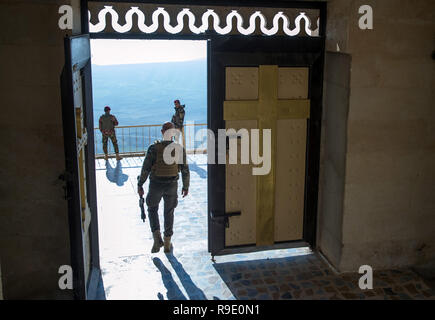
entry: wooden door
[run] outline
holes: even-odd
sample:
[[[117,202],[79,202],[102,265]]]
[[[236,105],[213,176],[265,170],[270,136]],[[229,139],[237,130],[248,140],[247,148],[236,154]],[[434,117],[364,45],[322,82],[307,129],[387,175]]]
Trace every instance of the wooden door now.
[[[319,162],[309,147],[317,144],[309,142],[312,110],[310,94],[315,96],[315,119],[320,108],[321,84],[318,79],[322,77],[320,66],[324,55],[304,51],[304,46],[297,48],[297,41],[285,39],[287,45],[283,44],[279,38],[269,39],[230,39],[210,44],[210,89],[209,128],[216,132],[220,129],[234,129],[229,135],[229,140],[236,138],[239,149],[237,164],[229,164],[229,154],[225,155],[227,162],[222,164],[209,165],[209,251],[214,255],[261,250],[294,246],[312,245],[314,242],[316,210],[307,211],[308,190],[315,182],[310,176]],[[240,151],[244,133],[240,129],[250,131],[258,128],[261,138],[265,129],[270,129],[270,152],[271,156],[270,169],[267,174],[254,175],[252,169],[258,167],[252,154],[248,164],[241,164]],[[311,126],[311,138],[320,139],[315,126]],[[216,148],[217,159],[222,158],[221,149]],[[262,148],[263,144],[260,137],[260,155],[264,156]]]

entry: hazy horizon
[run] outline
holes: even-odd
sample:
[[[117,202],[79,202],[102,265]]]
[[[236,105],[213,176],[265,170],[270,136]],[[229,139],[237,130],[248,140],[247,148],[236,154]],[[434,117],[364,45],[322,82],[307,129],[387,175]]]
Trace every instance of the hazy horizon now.
[[[184,62],[165,62],[130,64],[102,65],[92,64],[94,123],[97,127],[99,117],[103,112],[104,106],[109,105],[117,118],[120,126],[127,125],[157,124],[170,121],[174,110],[173,100],[179,99],[181,103],[186,105],[186,122],[206,123],[207,107],[207,63],[205,59],[200,59]]]
[[[174,62],[184,62],[196,60],[206,59],[207,55],[207,46],[205,40],[147,40],[117,39],[91,39],[91,58],[92,64],[99,65],[144,64],[145,63]]]

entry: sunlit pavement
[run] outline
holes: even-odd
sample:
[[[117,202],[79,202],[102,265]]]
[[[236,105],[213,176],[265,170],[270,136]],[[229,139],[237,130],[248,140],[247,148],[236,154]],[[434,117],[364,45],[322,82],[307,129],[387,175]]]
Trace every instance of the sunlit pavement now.
[[[191,173],[191,185],[188,196],[183,199],[180,195],[178,206],[175,211],[173,243],[174,247],[172,254],[163,254],[163,247],[158,254],[151,254],[152,238],[148,218],[143,223],[140,217],[139,199],[137,193],[137,178],[141,169],[143,157],[127,158],[117,162],[113,159],[96,161],[100,253],[101,267],[106,299],[145,299],[149,300],[190,299],[358,299],[433,299],[435,294],[417,275],[409,270],[394,270],[375,272],[373,286],[373,290],[362,290],[358,287],[359,273],[336,275],[319,256],[306,248],[278,250],[216,257],[216,263],[213,263],[207,249],[207,176],[206,155],[188,155]],[[161,228],[163,232],[163,200],[159,210]],[[145,197],[148,189],[148,181],[144,186]],[[181,192],[181,178],[179,184],[179,195]]]

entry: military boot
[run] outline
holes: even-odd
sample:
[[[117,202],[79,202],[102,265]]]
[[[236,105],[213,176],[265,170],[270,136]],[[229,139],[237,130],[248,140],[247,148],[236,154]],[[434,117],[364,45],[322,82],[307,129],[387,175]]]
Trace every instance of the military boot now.
[[[170,236],[168,237],[165,236],[164,239],[164,251],[165,253],[169,253],[172,249],[173,247],[171,242],[171,238]]]
[[[120,154],[116,154],[116,160],[119,161],[123,158],[120,156],[118,155]]]
[[[151,250],[151,253],[154,253],[159,252],[160,248],[164,245],[164,243],[161,236],[160,230],[157,230],[153,232],[153,237],[154,241],[153,246]]]

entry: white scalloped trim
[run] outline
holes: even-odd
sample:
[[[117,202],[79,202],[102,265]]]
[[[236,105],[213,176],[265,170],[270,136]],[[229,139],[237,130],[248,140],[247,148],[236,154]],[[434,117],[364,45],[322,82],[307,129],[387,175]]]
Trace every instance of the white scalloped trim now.
[[[289,29],[290,20],[283,12],[277,12],[273,19],[273,26],[268,29],[266,19],[261,11],[257,11],[250,16],[249,21],[249,27],[243,28],[243,18],[236,10],[232,10],[226,17],[226,27],[220,27],[220,19],[217,13],[210,9],[203,13],[201,20],[203,24],[199,27],[195,27],[196,16],[187,8],[182,9],[177,16],[177,25],[173,27],[170,23],[170,15],[164,8],[158,7],[152,14],[152,24],[148,26],[145,23],[145,14],[137,7],[131,7],[126,13],[125,19],[126,23],[123,26],[118,23],[119,16],[112,6],[105,6],[98,14],[98,23],[94,24],[89,22],[89,28],[91,33],[98,33],[103,31],[106,27],[106,15],[110,14],[111,18],[112,28],[119,33],[125,33],[130,31],[133,26],[133,15],[136,14],[138,18],[138,27],[141,32],[149,34],[157,31],[158,27],[158,16],[163,15],[163,27],[168,33],[175,34],[180,33],[184,27],[183,19],[187,14],[189,23],[188,25],[191,32],[195,34],[199,34],[203,33],[209,29],[209,16],[213,17],[213,28],[218,34],[225,35],[230,33],[233,28],[233,19],[236,18],[238,32],[243,35],[250,35],[255,32],[256,24],[255,26],[256,19],[260,19],[260,29],[263,34],[271,36],[276,34],[279,30],[281,20],[284,33],[289,36],[295,36],[299,34],[301,30],[301,20],[305,20],[305,33],[310,36],[315,37],[319,35],[319,19],[317,19],[317,28],[311,31],[311,19],[302,11],[295,19],[295,29]],[[89,21],[92,15],[89,11]]]

